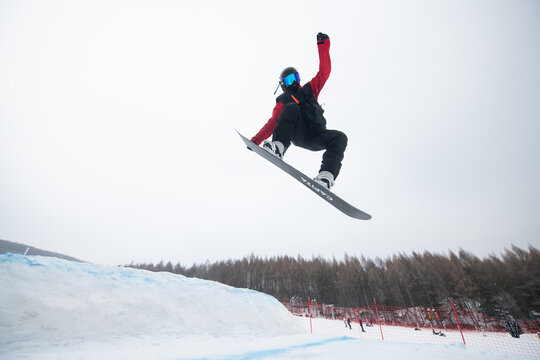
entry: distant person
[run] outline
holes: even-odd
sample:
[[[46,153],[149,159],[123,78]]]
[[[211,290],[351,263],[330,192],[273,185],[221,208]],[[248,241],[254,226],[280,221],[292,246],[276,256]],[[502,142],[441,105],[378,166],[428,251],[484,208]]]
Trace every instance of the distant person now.
[[[362,330],[362,332],[366,332],[364,329],[363,324],[361,319],[359,319],[359,324]]]
[[[350,318],[347,318],[347,323],[348,327],[352,330],[351,322]]]
[[[523,335],[523,332],[521,328],[517,322],[513,319],[508,319],[503,322],[507,331],[511,334],[511,336],[515,338],[519,338],[522,333]]]
[[[342,131],[326,129],[326,120],[323,115],[324,111],[318,102],[319,95],[331,72],[331,62],[329,53],[330,41],[328,35],[319,32],[316,36],[319,56],[319,70],[315,77],[302,86],[299,73],[294,67],[288,67],[281,72],[279,84],[284,92],[277,97],[271,118],[250,141],[258,145],[272,134],[272,141],[263,142],[263,148],[281,160],[291,144],[313,151],[325,150],[319,172],[314,181],[327,189],[331,188],[340,171],[347,143],[347,137]]]

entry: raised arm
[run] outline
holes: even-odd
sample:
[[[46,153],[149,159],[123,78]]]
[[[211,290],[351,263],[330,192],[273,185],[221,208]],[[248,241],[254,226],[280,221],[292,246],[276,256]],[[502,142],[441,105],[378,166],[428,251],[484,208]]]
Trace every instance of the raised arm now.
[[[331,61],[329,52],[330,46],[330,40],[327,34],[319,33],[317,36],[317,43],[319,55],[319,70],[316,75],[309,83],[314,93],[316,98],[318,98],[318,96],[323,87],[330,75],[331,69]]]

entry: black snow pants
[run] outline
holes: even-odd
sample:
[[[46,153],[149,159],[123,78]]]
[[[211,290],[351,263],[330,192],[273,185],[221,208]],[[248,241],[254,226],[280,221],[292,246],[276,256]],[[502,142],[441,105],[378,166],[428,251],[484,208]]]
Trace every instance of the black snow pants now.
[[[325,126],[311,122],[304,116],[298,104],[294,103],[285,104],[273,133],[273,141],[279,141],[284,145],[286,150],[290,146],[291,142],[297,146],[313,151],[327,150],[323,154],[322,163],[319,171],[328,171],[333,174],[335,180],[338,176],[341,168],[345,150],[347,145],[347,137],[343,132],[335,130],[328,130]]]

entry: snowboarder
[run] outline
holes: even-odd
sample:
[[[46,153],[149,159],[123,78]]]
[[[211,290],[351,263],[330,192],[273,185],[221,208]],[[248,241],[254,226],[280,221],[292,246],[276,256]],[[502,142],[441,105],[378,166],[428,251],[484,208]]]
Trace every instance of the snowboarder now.
[[[446,337],[446,335],[441,331],[443,330],[439,331],[435,331],[434,329],[432,329],[433,335],[442,336],[442,337]]]
[[[516,338],[520,338],[520,335],[524,333],[518,323],[511,316],[507,316],[509,317],[505,320],[503,322],[506,328],[506,331],[510,333],[512,337]]]
[[[284,155],[291,143],[297,146],[313,151],[325,150],[319,172],[314,181],[328,189],[332,187],[339,173],[347,144],[347,137],[342,131],[326,129],[326,120],[323,115],[324,111],[318,102],[318,97],[331,72],[331,62],[329,53],[330,41],[329,36],[321,32],[316,35],[319,57],[319,71],[313,79],[302,86],[300,82],[300,75],[294,67],[288,67],[281,72],[279,84],[284,92],[276,98],[276,104],[272,112],[272,116],[251,141],[258,145],[273,134],[272,141],[266,141],[262,144],[264,149],[281,159]]]

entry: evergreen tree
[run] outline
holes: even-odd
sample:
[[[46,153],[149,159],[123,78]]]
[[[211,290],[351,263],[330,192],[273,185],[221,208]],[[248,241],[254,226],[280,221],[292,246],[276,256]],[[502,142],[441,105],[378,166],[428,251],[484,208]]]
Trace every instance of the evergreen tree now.
[[[450,252],[446,255],[427,252],[395,255],[384,259],[377,258],[373,260],[364,257],[358,258],[345,254],[343,260],[329,260],[319,257],[308,258],[283,256],[261,258],[253,254],[240,260],[226,260],[196,264],[189,267],[161,261],[157,264],[148,263],[136,264],[132,262],[129,266],[152,271],[167,271],[187,276],[217,281],[237,287],[247,288],[267,293],[284,302],[294,300],[307,302],[308,297],[317,299],[319,303],[333,304],[338,307],[363,307],[372,305],[374,297],[380,305],[407,307],[434,307],[447,304],[450,298],[463,307],[492,316],[512,316],[523,320],[532,312],[540,312],[540,251],[532,246],[526,250],[513,246],[500,256],[494,255],[481,259],[461,248],[457,254]]]

